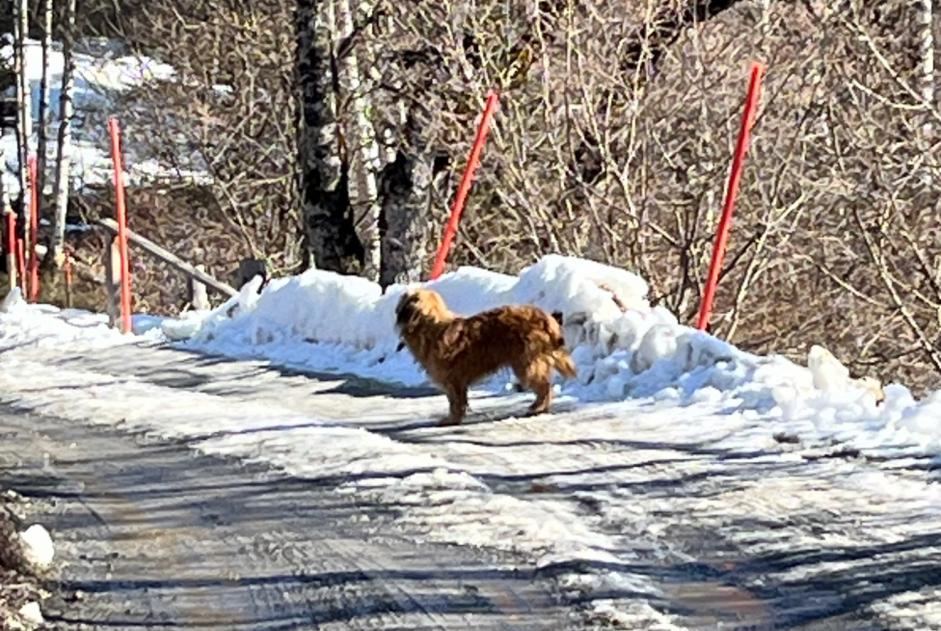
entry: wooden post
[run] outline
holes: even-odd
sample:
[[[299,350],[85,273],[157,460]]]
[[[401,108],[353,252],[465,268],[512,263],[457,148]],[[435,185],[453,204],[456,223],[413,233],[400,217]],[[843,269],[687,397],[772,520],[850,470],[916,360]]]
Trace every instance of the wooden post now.
[[[208,298],[208,293],[206,285],[197,279],[190,276],[187,281],[189,297],[189,303],[194,310],[208,310],[212,308]],[[195,269],[205,274],[205,266],[201,264],[195,266]]]
[[[251,258],[240,260],[235,280],[235,287],[240,289],[256,276],[261,276],[262,280],[262,286],[267,281],[268,277],[267,264],[265,260]]]
[[[121,274],[122,270],[120,250],[118,239],[115,235],[107,240],[103,253],[103,260],[105,272],[106,307],[110,326],[116,326],[121,319]]]
[[[230,286],[217,280],[208,274],[187,263],[175,255],[146,238],[127,229],[126,233],[128,242],[133,244],[158,259],[168,264],[182,273],[196,278],[208,287],[227,297],[237,295],[238,291]],[[94,223],[104,228],[111,234],[116,236],[118,232],[118,224],[113,219],[101,218]]]

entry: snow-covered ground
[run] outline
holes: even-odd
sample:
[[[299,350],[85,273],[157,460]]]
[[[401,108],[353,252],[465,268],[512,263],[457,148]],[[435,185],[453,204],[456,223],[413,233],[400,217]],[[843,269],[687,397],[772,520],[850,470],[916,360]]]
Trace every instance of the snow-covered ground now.
[[[430,540],[510,549],[525,554],[557,578],[566,595],[587,594],[595,616],[634,628],[682,628],[683,624],[663,603],[680,597],[671,575],[706,556],[750,593],[788,593],[788,586],[827,581],[870,548],[871,572],[886,553],[879,546],[924,538],[918,552],[935,554],[929,535],[941,526],[941,489],[920,472],[939,451],[941,397],[936,394],[917,402],[903,385],[885,386],[881,405],[874,385],[851,379],[842,365],[821,347],[811,350],[808,369],[778,357],[758,357],[679,324],[669,312],[646,304],[646,284],[633,274],[586,261],[550,256],[515,277],[466,268],[430,284],[463,314],[504,303],[533,303],[562,314],[580,374],[577,382],[563,383],[552,415],[522,418],[529,396],[507,393],[506,375],[495,376],[475,393],[466,426],[440,429],[434,423],[445,411],[443,398],[425,394],[423,376],[406,351],[398,352],[392,314],[402,286],[384,293],[367,281],[315,271],[271,282],[259,296],[253,284],[216,310],[167,321],[138,315],[135,336],[122,336],[107,328],[102,316],[27,304],[11,294],[0,313],[0,399],[17,406],[74,420],[99,422],[186,440],[201,450],[266,462],[306,478],[332,480],[337,489],[401,511],[400,521]],[[937,585],[911,581],[877,603],[857,606],[864,615],[920,621],[922,629],[941,622],[930,603],[941,596]],[[802,559],[754,572],[755,559],[782,559],[799,549]],[[317,379],[281,376],[272,366],[321,374]],[[208,360],[207,353],[257,361]],[[169,337],[180,351],[161,350]]]
[[[646,282],[629,272],[589,261],[553,255],[524,270],[518,278],[474,268],[463,268],[426,285],[440,292],[453,310],[465,315],[503,304],[533,304],[563,314],[567,342],[580,371],[577,381],[560,385],[562,395],[584,402],[617,401],[647,397],[681,407],[696,403],[710,403],[734,411],[760,414],[764,421],[758,434],[736,434],[739,446],[782,432],[813,441],[837,441],[875,453],[900,450],[923,454],[941,453],[941,392],[917,402],[906,387],[893,384],[884,388],[872,379],[852,379],[847,369],[822,346],[811,347],[806,368],[778,356],[759,357],[740,350],[709,335],[679,324],[673,313],[648,305]],[[395,352],[399,341],[393,326],[395,305],[404,287],[392,287],[384,294],[375,282],[312,270],[300,276],[273,280],[259,296],[256,284],[246,285],[240,294],[210,313],[191,313],[176,321],[140,320],[141,331],[155,327],[171,339],[184,339],[186,347],[233,357],[268,359],[279,364],[329,372],[345,372],[406,385],[425,384],[424,376],[407,351]],[[511,388],[504,374],[485,384],[484,389],[498,391]]]
[[[120,43],[101,38],[89,38],[76,43],[75,72],[72,169],[73,187],[79,189],[86,185],[110,182],[112,170],[107,123],[108,117],[117,114],[115,103],[124,93],[153,82],[178,80],[172,67],[142,55],[129,54]],[[201,178],[199,167],[185,166],[185,171],[158,162],[146,148],[150,133],[141,138],[133,125],[123,129],[122,139],[128,183],[136,183],[170,175],[188,178]],[[50,165],[54,163],[56,148],[55,140],[59,124],[59,102],[63,64],[61,43],[55,41],[50,56],[50,107],[48,123],[49,144],[47,157]],[[28,40],[26,50],[26,75],[29,82],[33,122],[33,133],[30,144],[32,154],[36,151],[42,65],[41,44],[35,40]],[[17,149],[14,130],[5,130],[0,141],[6,163],[4,182],[13,196],[20,189],[16,179]],[[12,68],[13,49],[11,36],[3,33],[0,37],[0,67]],[[50,177],[47,181],[50,190],[53,185]],[[8,91],[11,96],[14,91],[12,86]],[[180,157],[186,159],[185,151]]]

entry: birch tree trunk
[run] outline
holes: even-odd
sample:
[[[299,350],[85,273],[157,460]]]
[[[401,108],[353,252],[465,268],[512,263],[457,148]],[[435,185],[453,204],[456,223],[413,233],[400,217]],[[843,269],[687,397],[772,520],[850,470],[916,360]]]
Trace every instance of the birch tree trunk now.
[[[28,220],[27,169],[32,118],[31,109],[31,93],[27,73],[25,54],[28,25],[27,0],[14,0],[14,29],[15,33],[14,52],[14,62],[16,78],[17,122],[18,170],[19,189],[18,206],[22,224],[28,233]]]
[[[49,56],[51,51],[53,19],[53,0],[43,0],[42,66],[37,134],[37,182],[39,193],[39,204],[42,205],[42,194],[44,190],[46,164],[47,160],[47,121],[50,95],[49,74]]]
[[[360,70],[361,58],[357,51],[368,45],[369,37],[350,43],[354,33],[356,16],[366,16],[372,11],[373,0],[336,0],[336,42],[339,95],[343,103],[341,110],[346,122],[345,131],[351,204],[358,236],[364,247],[363,275],[373,281],[379,281],[381,252],[379,228],[380,205],[378,197],[377,176],[380,167],[378,144],[375,131],[369,118],[370,104]]]
[[[73,94],[75,65],[73,51],[74,45],[76,0],[67,0],[65,7],[63,35],[63,70],[59,103],[59,126],[57,136],[57,155],[55,169],[55,209],[52,240],[49,257],[59,270],[64,264],[65,230],[69,200],[72,144],[71,127],[74,114]]]
[[[430,197],[432,178],[432,164],[422,140],[421,126],[414,112],[409,112],[404,123],[402,144],[396,152],[395,159],[383,169],[380,178],[382,205],[382,214],[380,218],[381,244],[381,262],[380,283],[384,288],[395,283],[409,283],[421,280],[429,231]]]
[[[349,170],[342,136],[338,125],[336,96],[337,70],[332,47],[336,0],[296,0],[297,68],[300,97],[298,136],[299,180],[301,210],[310,262],[319,268],[346,274],[356,274],[362,272],[365,255],[363,245],[356,233],[349,192]]]
[[[8,288],[11,292],[17,285],[16,256],[16,251],[11,251],[5,247],[8,239],[4,239],[4,245],[1,249],[5,250],[4,265],[8,278]],[[0,215],[5,227],[7,224],[7,215],[13,213],[9,200],[8,193],[4,182],[4,178],[0,175]],[[5,155],[2,146],[0,146],[0,164],[4,169],[6,164]]]
[[[927,107],[935,107],[935,63],[934,58],[935,52],[933,22],[933,0],[920,0],[919,25],[919,42],[921,65],[920,74],[920,93]],[[926,143],[931,144],[933,133],[933,127],[930,116],[926,116],[926,121],[923,126]]]

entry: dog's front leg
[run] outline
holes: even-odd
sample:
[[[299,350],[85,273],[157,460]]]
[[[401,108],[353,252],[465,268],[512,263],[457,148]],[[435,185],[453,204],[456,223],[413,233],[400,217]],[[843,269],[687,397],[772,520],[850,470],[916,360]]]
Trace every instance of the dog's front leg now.
[[[448,417],[442,420],[439,424],[441,426],[450,426],[459,425],[462,421],[466,413],[467,407],[467,390],[466,386],[456,385],[452,385],[447,388],[446,392],[449,403],[450,413]]]

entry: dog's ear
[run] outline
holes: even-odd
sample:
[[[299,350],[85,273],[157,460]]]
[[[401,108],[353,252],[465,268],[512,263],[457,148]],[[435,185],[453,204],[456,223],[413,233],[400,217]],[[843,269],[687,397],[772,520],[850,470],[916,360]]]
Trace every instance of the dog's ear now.
[[[412,293],[405,293],[400,299],[395,310],[396,316],[396,326],[401,327],[411,319],[415,313],[418,300],[418,296]]]

